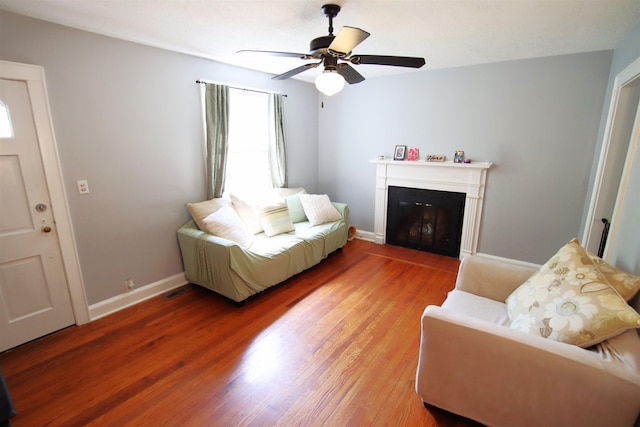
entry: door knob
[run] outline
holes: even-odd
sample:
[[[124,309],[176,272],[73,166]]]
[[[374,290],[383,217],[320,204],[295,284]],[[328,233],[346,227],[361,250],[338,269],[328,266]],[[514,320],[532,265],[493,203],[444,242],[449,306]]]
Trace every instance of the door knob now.
[[[49,226],[45,226],[41,228],[44,233],[48,233],[52,231],[52,228]]]

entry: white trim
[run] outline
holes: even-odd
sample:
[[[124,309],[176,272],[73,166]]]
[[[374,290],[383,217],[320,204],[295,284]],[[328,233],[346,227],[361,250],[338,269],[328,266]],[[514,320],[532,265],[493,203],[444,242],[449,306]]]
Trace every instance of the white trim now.
[[[90,321],[86,297],[68,204],[62,176],[62,172],[51,118],[43,68],[35,65],[15,63],[0,60],[0,78],[25,81],[27,85],[34,115],[34,124],[37,132],[43,166],[51,201],[51,207],[55,220],[68,287],[76,324],[83,324]]]
[[[535,269],[539,269],[542,265],[514,259],[501,257],[483,253],[476,253],[475,255],[480,258],[482,258],[499,262],[509,264],[514,266],[530,268]]]
[[[394,186],[465,193],[465,202],[462,227],[459,258],[476,253],[480,228],[483,202],[486,184],[487,171],[493,164],[489,162],[457,163],[447,162],[401,161],[383,160],[369,160],[376,165],[376,185],[374,221],[375,243],[386,243],[386,237],[388,190],[389,186]]]
[[[356,239],[377,243],[375,237],[375,233],[369,231],[365,231],[357,230],[356,235]]]
[[[640,167],[634,164],[640,138],[640,101],[636,110],[636,115],[623,170],[620,184],[615,203],[611,221],[611,226],[604,253],[603,258],[611,262],[611,249],[616,247],[616,240],[618,236],[620,228],[620,221],[623,209],[625,206],[630,179],[634,167]]]
[[[184,285],[188,283],[184,273],[180,273],[175,275],[158,281],[123,294],[111,298],[89,306],[90,319],[93,321],[134,305]]]
[[[482,258],[487,259],[508,264],[515,266],[531,268],[535,269],[539,269],[542,265],[514,259],[506,258],[488,254],[482,253],[477,253],[473,255]],[[375,233],[368,231],[364,231],[358,230],[357,233],[356,238],[362,240],[377,243],[375,239]],[[378,244],[384,244],[383,242]]]
[[[596,218],[596,214],[599,209],[600,205],[606,203],[600,200],[604,183],[610,174],[611,165],[608,165],[609,155],[614,148],[614,144],[625,144],[629,141],[622,141],[618,134],[620,130],[616,123],[617,114],[621,113],[618,108],[627,91],[632,89],[626,86],[630,84],[640,76],[640,58],[638,58],[616,76],[613,86],[611,99],[607,116],[602,144],[597,165],[593,188],[585,222],[582,239],[582,243],[585,248],[592,250],[596,248],[600,238],[600,232],[594,232],[596,222],[600,223],[600,218]]]

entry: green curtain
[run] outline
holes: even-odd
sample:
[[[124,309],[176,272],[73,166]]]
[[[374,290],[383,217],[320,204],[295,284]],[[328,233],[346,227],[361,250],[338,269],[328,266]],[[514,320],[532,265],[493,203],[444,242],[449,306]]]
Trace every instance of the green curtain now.
[[[270,133],[269,144],[269,164],[271,172],[272,183],[274,188],[282,188],[288,186],[287,168],[286,160],[285,135],[283,109],[283,96],[280,94],[269,93],[270,115],[270,121],[273,125]]]
[[[229,107],[229,86],[205,83],[205,100],[206,139],[207,157],[207,198],[209,199],[222,197],[225,182],[226,160],[228,149]]]

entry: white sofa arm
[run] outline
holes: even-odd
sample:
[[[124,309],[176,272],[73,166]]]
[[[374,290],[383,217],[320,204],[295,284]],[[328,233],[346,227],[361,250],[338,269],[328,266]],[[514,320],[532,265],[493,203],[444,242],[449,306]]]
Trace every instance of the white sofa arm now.
[[[509,295],[519,286],[527,280],[536,270],[535,268],[515,265],[495,260],[473,256],[467,256],[462,261],[460,265],[456,283],[456,289],[463,290],[470,293],[497,301],[504,302]]]
[[[624,377],[624,373],[606,371],[598,358],[588,350],[526,334],[450,311],[437,306],[428,306],[423,313],[420,356],[416,378],[416,390],[425,402],[493,426],[632,426],[640,410],[640,384]]]

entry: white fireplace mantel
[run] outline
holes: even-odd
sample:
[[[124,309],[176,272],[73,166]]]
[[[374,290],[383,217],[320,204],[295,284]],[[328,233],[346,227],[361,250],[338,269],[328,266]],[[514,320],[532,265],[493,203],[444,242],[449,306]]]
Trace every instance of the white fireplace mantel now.
[[[381,244],[385,243],[386,237],[388,187],[393,186],[464,193],[466,194],[460,251],[460,258],[476,253],[478,240],[487,171],[493,164],[489,162],[455,163],[449,162],[376,160],[371,160],[376,166],[375,220],[374,225],[375,242]]]

